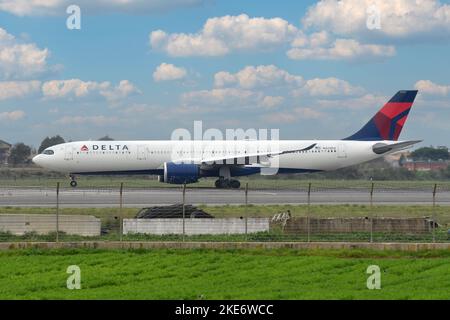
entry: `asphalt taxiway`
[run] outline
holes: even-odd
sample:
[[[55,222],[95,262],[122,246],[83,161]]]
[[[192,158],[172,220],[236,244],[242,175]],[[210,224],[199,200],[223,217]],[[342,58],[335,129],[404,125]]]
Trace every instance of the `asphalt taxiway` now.
[[[96,189],[68,188],[60,190],[60,205],[66,207],[92,207],[96,208],[117,207],[120,201],[118,189]],[[46,188],[9,188],[1,187],[0,192],[0,206],[41,207],[56,206],[56,193],[54,189]],[[182,202],[182,193],[180,188],[154,188],[150,189],[126,189],[123,194],[123,207],[143,207],[155,205],[168,205]],[[195,204],[218,205],[241,205],[245,203],[245,190],[228,190],[197,188],[188,188],[186,192],[186,203]],[[432,205],[432,193],[427,190],[398,190],[393,190],[376,192],[373,197],[373,204]],[[307,204],[307,193],[299,190],[250,190],[248,194],[248,203],[261,205],[276,204]],[[362,190],[344,190],[332,189],[311,193],[311,204],[369,204],[370,199],[369,192]],[[441,192],[436,195],[436,203],[440,205],[450,205],[450,192]]]

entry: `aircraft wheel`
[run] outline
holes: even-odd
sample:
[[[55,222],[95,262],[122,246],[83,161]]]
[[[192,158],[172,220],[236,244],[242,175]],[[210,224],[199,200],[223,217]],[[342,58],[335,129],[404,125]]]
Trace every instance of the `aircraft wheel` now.
[[[223,188],[224,187],[223,185],[223,181],[225,180],[221,179],[219,179],[215,181],[215,187],[219,189]]]
[[[77,181],[73,180],[70,182],[70,186],[74,188],[77,187]]]
[[[230,184],[231,188],[235,189],[239,189],[240,188],[240,184],[241,185],[239,180],[231,180]]]

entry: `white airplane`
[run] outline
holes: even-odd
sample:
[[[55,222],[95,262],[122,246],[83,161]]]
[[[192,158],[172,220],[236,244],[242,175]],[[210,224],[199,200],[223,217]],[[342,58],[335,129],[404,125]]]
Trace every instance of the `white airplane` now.
[[[199,141],[195,140],[183,141],[83,141],[60,144],[48,148],[33,158],[33,163],[50,170],[68,173],[71,179],[71,187],[77,187],[75,176],[80,175],[107,175],[118,174],[122,175],[139,174],[158,175],[161,182],[176,184],[193,183],[204,177],[218,177],[215,184],[216,188],[240,188],[240,182],[233,178],[259,173],[299,173],[329,171],[366,162],[409,147],[421,141],[397,141],[417,93],[416,90],[404,90],[396,93],[362,129],[347,138],[339,140],[286,140],[274,141],[270,140],[256,141],[245,140],[233,141]]]

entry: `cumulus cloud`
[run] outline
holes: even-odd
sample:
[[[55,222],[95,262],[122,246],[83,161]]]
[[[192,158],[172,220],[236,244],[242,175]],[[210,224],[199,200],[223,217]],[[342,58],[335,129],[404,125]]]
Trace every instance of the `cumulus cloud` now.
[[[105,13],[129,13],[133,14],[152,13],[188,7],[198,6],[206,2],[206,0],[117,0],[101,0],[97,1],[83,0],[77,0],[75,4],[82,8],[83,12],[96,14]],[[8,12],[18,16],[62,15],[66,15],[66,9],[69,5],[74,4],[73,0],[0,0],[0,10]]]
[[[39,92],[41,87],[41,82],[36,80],[32,81],[4,81],[0,82],[0,100],[4,100],[14,98],[22,98]]]
[[[285,100],[284,97],[280,96],[267,96],[265,97],[264,97],[261,103],[262,106],[268,108],[274,108],[280,106],[284,101]]]
[[[176,66],[172,64],[163,63],[157,67],[153,74],[153,79],[158,82],[162,81],[166,81],[177,80],[185,78],[187,74],[186,69],[180,67],[176,67]]]
[[[100,94],[108,100],[113,102],[121,100],[126,98],[131,95],[136,94],[140,94],[141,92],[135,85],[128,80],[121,80],[118,85],[114,87],[108,86],[108,88],[100,90]]]
[[[263,120],[269,123],[275,123],[280,124],[292,123],[296,122],[300,120],[309,119],[317,119],[321,118],[325,116],[325,114],[319,111],[315,110],[311,108],[298,107],[288,111],[276,113],[272,113],[262,116]]]
[[[433,82],[429,80],[420,80],[416,82],[415,87],[419,92],[419,93],[428,95],[447,96],[450,92],[450,85],[440,85]]]
[[[375,0],[322,0],[309,8],[305,16],[302,20],[303,24],[306,28],[312,28],[320,30],[326,30],[334,33],[340,35],[363,38],[369,36],[375,37],[377,36],[392,39],[397,39],[414,38],[416,41],[421,35],[425,39],[450,36],[450,4],[443,4],[437,0],[397,0],[393,1]],[[367,29],[368,10],[372,5],[381,13],[381,28],[375,31]]]
[[[302,42],[302,39],[297,38],[293,43],[294,47],[287,52],[288,57],[295,60],[311,59],[316,60],[369,60],[394,56],[396,54],[396,50],[394,46],[387,45],[363,44],[353,39],[337,39],[332,42],[324,42],[326,41],[316,43],[309,41]]]
[[[25,112],[21,110],[14,110],[16,111],[6,112],[0,112],[0,120],[3,121],[16,121],[21,119],[25,116]]]
[[[325,98],[339,99],[349,97],[361,97],[366,93],[362,87],[353,85],[347,81],[332,77],[306,80],[301,76],[292,74],[273,65],[260,65],[258,66],[247,66],[235,73],[224,71],[217,72],[214,76],[214,87],[210,90],[201,90],[184,93],[181,98],[183,106],[191,108],[201,106],[218,109],[235,108],[246,108],[263,109],[285,108],[297,104],[296,98],[301,97],[309,100]],[[297,119],[300,115],[306,117],[309,110],[298,109],[295,114],[289,115]],[[310,116],[317,115],[310,112]]]
[[[42,88],[42,93],[45,98],[80,98],[95,95],[99,95],[111,101],[116,101],[125,98],[134,93],[140,92],[129,80],[122,80],[117,86],[113,86],[110,82],[104,81],[106,82],[85,81],[78,79],[69,79],[67,80],[53,80],[43,83]]]
[[[49,71],[49,67],[47,63],[50,53],[47,48],[43,49],[38,48],[36,44],[32,43],[25,43],[17,39],[5,30],[0,27],[0,78],[7,79],[17,79],[35,76],[42,74]]]
[[[67,125],[90,125],[101,126],[110,125],[118,122],[118,118],[116,117],[110,117],[102,115],[96,115],[92,116],[65,116],[61,118],[56,121],[58,124]]]
[[[225,16],[208,19],[201,30],[196,33],[168,33],[162,30],[156,30],[150,33],[149,40],[151,47],[155,50],[159,50],[176,57],[199,56],[223,56],[235,52],[256,51],[267,51],[277,48],[282,48],[292,45],[287,54],[290,59],[351,60],[355,59],[364,60],[379,58],[390,57],[396,54],[395,47],[388,45],[366,43],[350,38],[336,37],[331,31],[323,30],[308,34],[281,18],[266,18],[260,17],[252,18],[245,14],[235,16]]]
[[[294,39],[298,31],[296,27],[281,18],[275,18],[267,19],[262,17],[252,18],[245,14],[235,16],[227,16],[212,18],[208,19],[201,30],[195,34],[178,33],[168,34],[164,31],[158,30],[151,32],[150,37],[150,44],[153,49],[166,52],[172,56],[222,56],[234,51],[265,50],[272,49],[284,44]]]
[[[108,89],[110,86],[110,82],[102,82],[100,83],[92,81],[83,81],[79,79],[70,79],[66,80],[53,80],[45,82],[42,87],[42,92],[45,97],[52,98],[75,97],[84,97],[95,92]]]
[[[359,86],[355,86],[344,80],[332,77],[326,78],[318,78],[306,80],[300,75],[294,75],[273,65],[260,65],[258,66],[247,66],[235,73],[221,71],[215,74],[214,79],[214,86],[217,88],[238,88],[246,90],[258,90],[267,89],[285,91],[289,91],[293,96],[298,97],[303,95],[316,96],[354,96],[364,94],[365,90]],[[268,97],[267,101],[275,99]]]
[[[359,110],[371,108],[375,110],[377,106],[380,107],[388,101],[388,97],[384,96],[376,95],[367,93],[361,96],[355,97],[350,97],[343,99],[319,99],[314,102],[316,108],[323,109],[346,109]]]
[[[234,74],[224,71],[216,73],[214,77],[214,85],[217,87],[221,87],[238,86],[245,89],[250,89],[270,87],[290,86],[297,87],[303,83],[303,78],[300,76],[291,75],[286,71],[279,68],[273,65],[262,65],[258,66],[248,66]]]
[[[194,91],[185,93],[182,94],[181,99],[184,105],[211,105],[225,107],[233,107],[252,106],[259,105],[263,98],[262,93],[236,88],[218,88],[218,89]]]
[[[297,97],[302,95],[319,96],[348,96],[361,95],[366,91],[362,87],[358,86],[353,86],[348,82],[344,80],[339,79],[332,77],[322,79],[318,78],[307,80],[304,85],[300,88],[293,91],[293,95]]]

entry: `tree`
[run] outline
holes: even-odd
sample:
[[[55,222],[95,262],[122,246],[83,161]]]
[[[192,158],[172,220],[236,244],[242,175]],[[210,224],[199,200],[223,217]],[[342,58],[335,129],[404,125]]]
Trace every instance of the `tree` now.
[[[102,137],[97,140],[102,141],[114,141],[114,139],[110,137],[108,136],[110,135],[105,135],[107,136]]]
[[[411,153],[411,157],[415,160],[435,160],[433,161],[442,160],[448,160],[450,159],[450,155],[448,149],[444,148],[423,147],[417,149]]]
[[[31,154],[31,147],[26,145],[23,143],[16,143],[11,149],[10,155],[8,159],[8,163],[13,164],[11,165],[25,164],[29,158]]]
[[[47,137],[42,141],[40,146],[38,150],[38,153],[41,153],[47,148],[58,144],[65,143],[65,141],[61,136],[57,135],[52,137]]]

